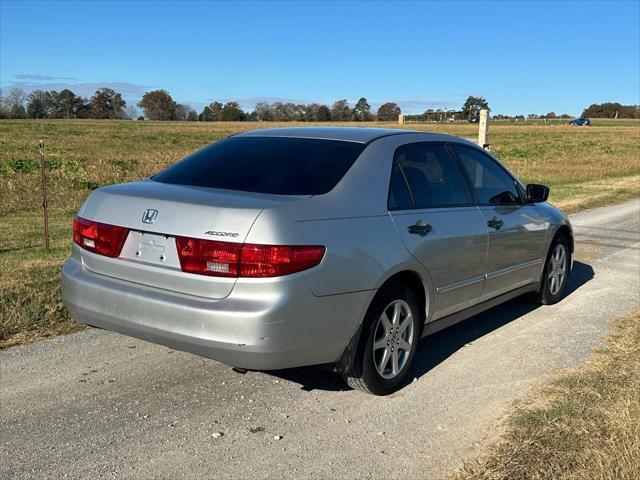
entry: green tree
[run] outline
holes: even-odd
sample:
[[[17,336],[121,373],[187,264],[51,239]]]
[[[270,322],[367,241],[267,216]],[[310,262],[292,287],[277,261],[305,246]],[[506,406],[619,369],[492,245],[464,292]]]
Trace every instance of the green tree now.
[[[275,121],[298,121],[303,119],[304,115],[304,105],[295,104],[290,102],[285,103],[281,102],[275,102],[272,106]]]
[[[27,99],[27,117],[36,119],[47,118],[52,113],[54,106],[53,96],[51,92],[40,90],[34,90],[29,95]]]
[[[177,104],[166,90],[153,90],[155,91],[146,92],[138,103],[137,105],[143,110],[146,118],[150,120],[172,120],[177,119]]]
[[[380,106],[377,112],[377,120],[382,121],[395,121],[401,113],[401,109],[396,103],[392,102],[387,102]]]
[[[274,102],[272,105],[273,112],[275,121],[284,122],[291,120],[290,115],[290,110],[287,104],[280,102]]]
[[[196,111],[192,108],[187,113],[186,121],[198,121],[198,115]]]
[[[70,89],[65,89],[58,93],[55,99],[55,104],[56,116],[60,118],[77,118],[78,111],[83,108],[84,99],[75,95]]]
[[[468,96],[462,108],[462,114],[463,118],[469,119],[478,116],[481,109],[487,109],[489,108],[487,100],[483,97]]]
[[[320,105],[317,111],[315,121],[322,122],[326,122],[331,120],[331,111],[329,107],[329,106],[322,104],[324,105]]]
[[[258,121],[273,121],[274,117],[274,113],[272,105],[267,102],[260,102],[255,105],[254,109],[255,119]]]
[[[91,118],[91,106],[90,102],[87,98],[80,96],[76,96],[75,113],[75,118],[84,119]]]
[[[223,107],[222,103],[216,101],[207,106],[205,106],[203,110],[199,116],[200,121],[222,121],[222,113]]]
[[[353,114],[354,120],[359,121],[367,121],[371,119],[371,115],[370,110],[371,108],[366,98],[361,97],[356,104],[353,110]]]
[[[640,108],[636,105],[623,105],[617,102],[606,102],[601,104],[593,104],[586,108],[582,113],[582,117],[589,118],[640,118]]]
[[[124,113],[124,109],[126,105],[126,101],[122,98],[121,94],[116,92],[112,89],[108,88],[101,88],[95,92],[90,101],[90,105],[92,118],[101,119],[119,119],[123,117]]]
[[[246,115],[237,102],[233,101],[231,102],[227,102],[222,109],[222,121],[241,121],[245,120]]]
[[[345,99],[335,101],[331,108],[331,121],[349,121],[352,117],[352,113],[347,100]]]
[[[317,103],[311,103],[303,107],[303,118],[304,121],[318,121],[318,117],[320,110],[322,106]]]

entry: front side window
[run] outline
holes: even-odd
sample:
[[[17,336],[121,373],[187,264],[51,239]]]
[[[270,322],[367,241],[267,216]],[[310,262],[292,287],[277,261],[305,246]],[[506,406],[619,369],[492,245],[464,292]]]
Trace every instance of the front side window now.
[[[318,139],[263,137],[232,137],[217,142],[198,151],[152,177],[153,181],[183,185],[215,188],[260,193],[286,195],[317,195],[326,193],[333,189],[346,173],[364,149],[366,145],[353,142]]]
[[[476,198],[479,204],[514,204],[518,203],[519,193],[514,180],[504,169],[488,156],[473,148],[459,145],[453,145],[452,147],[459,159],[468,177]]]
[[[445,145],[433,143],[416,143],[402,146],[396,150],[395,160],[402,171],[410,189],[415,208],[425,208],[466,205],[469,203],[463,176],[454,163]]]

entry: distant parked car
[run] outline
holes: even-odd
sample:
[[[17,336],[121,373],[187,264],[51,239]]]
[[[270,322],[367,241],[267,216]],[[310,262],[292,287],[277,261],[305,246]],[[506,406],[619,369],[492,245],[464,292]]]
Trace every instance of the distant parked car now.
[[[90,195],[74,219],[72,253],[62,269],[63,299],[79,323],[88,324],[216,359],[241,369],[264,370],[323,364],[344,375],[351,386],[374,394],[387,394],[404,385],[421,338],[524,293],[532,292],[543,305],[560,301],[572,264],[573,240],[569,220],[546,201],[550,190],[541,184],[522,185],[496,158],[474,144],[454,136],[373,128],[285,128],[240,133],[214,143],[146,180],[99,188]]]
[[[574,126],[590,126],[591,124],[590,120],[586,118],[576,118],[578,119],[574,119],[569,122],[569,125]]]

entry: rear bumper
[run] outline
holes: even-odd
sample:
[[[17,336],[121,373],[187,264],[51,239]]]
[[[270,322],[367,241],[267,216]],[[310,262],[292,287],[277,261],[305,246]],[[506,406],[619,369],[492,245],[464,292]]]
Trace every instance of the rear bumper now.
[[[322,297],[312,295],[303,276],[295,275],[273,279],[244,279],[238,281],[229,297],[218,300],[205,299],[133,283],[91,272],[82,263],[79,257],[72,255],[62,268],[62,290],[64,302],[78,323],[90,325],[211,358],[232,366],[255,370],[269,370],[335,362],[341,354],[362,319],[372,292],[360,292]]]

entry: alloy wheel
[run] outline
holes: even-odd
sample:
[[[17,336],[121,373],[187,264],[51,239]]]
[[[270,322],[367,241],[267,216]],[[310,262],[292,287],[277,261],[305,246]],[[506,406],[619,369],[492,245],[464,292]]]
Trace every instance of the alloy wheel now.
[[[558,243],[555,247],[549,260],[548,271],[548,278],[549,292],[555,296],[561,291],[566,277],[566,264],[567,260],[566,249],[562,243]]]
[[[374,333],[373,348],[373,361],[379,375],[383,378],[389,380],[395,378],[402,372],[408,361],[414,341],[414,325],[412,313],[408,303],[403,300],[395,300],[384,309],[377,322]]]

